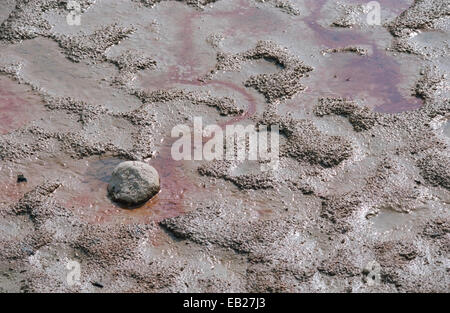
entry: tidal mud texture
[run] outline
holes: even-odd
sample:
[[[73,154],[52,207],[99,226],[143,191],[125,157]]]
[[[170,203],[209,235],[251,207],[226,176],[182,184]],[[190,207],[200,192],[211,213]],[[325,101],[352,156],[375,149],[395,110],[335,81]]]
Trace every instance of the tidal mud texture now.
[[[449,292],[450,214],[450,161],[449,8],[447,0],[415,0],[381,1],[381,25],[367,25],[368,10],[363,1],[206,0],[202,1],[125,0],[80,0],[80,25],[67,24],[67,1],[33,0],[7,0],[0,3],[0,255],[0,292]],[[194,117],[202,117],[204,125],[216,124],[224,129],[228,125],[278,126],[280,133],[280,157],[276,167],[263,160],[175,161],[171,155],[173,126],[183,124],[192,127]],[[146,161],[158,171],[162,190],[147,203],[133,206],[115,203],[108,197],[107,188],[113,169],[123,161]],[[80,265],[80,281],[70,284],[68,265],[75,261]]]

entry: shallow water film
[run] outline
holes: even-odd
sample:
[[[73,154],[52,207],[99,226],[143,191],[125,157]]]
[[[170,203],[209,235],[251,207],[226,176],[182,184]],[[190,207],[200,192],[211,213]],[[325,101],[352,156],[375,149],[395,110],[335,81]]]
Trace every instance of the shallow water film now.
[[[450,8],[446,0],[341,0],[205,0],[195,1],[147,0],[2,0],[0,10],[0,292],[444,292],[449,292],[450,209],[450,103],[449,72]],[[145,197],[149,181],[159,180],[158,191],[137,204],[114,201],[108,189],[114,169],[124,161],[138,161],[152,166],[159,176],[149,178],[133,169],[120,177],[124,198]],[[74,278],[69,269],[76,265],[80,273]]]

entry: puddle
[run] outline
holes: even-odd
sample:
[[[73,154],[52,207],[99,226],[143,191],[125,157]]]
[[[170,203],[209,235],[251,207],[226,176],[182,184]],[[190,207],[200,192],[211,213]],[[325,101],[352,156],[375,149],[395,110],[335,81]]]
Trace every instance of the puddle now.
[[[424,206],[425,207],[419,207],[407,213],[400,212],[396,211],[389,207],[385,207],[380,209],[377,215],[373,216],[369,220],[375,230],[380,233],[393,231],[396,232],[410,231],[415,228],[423,224],[423,221],[429,219],[432,214],[439,214],[436,212],[431,212],[432,208]]]
[[[443,131],[443,133],[446,137],[450,138],[450,119],[446,121]]]
[[[5,0],[0,2],[0,24],[4,22],[3,21],[7,19],[10,13],[11,13],[15,6],[15,1],[7,0]]]
[[[250,38],[255,42],[270,33],[278,32],[285,24],[279,16],[273,14],[273,10],[261,9],[252,5],[246,1],[240,0],[215,3],[213,9],[206,9],[202,11],[184,9],[177,11],[177,17],[171,27],[175,39],[164,41],[163,46],[171,45],[170,50],[175,59],[175,64],[156,71],[144,71],[139,74],[138,84],[142,89],[151,90],[177,87],[177,85],[205,87],[205,91],[218,86],[229,89],[238,93],[246,99],[248,104],[248,114],[253,114],[256,110],[255,100],[241,82],[222,80],[215,80],[204,82],[197,81],[199,77],[203,76],[213,68],[216,62],[216,53],[206,41],[207,37],[212,34],[212,29],[217,34],[223,35],[225,40],[230,41],[223,47],[228,51],[240,45],[236,40],[235,36],[244,36],[246,40],[244,49],[251,48],[248,44]],[[243,71],[246,79],[251,75],[262,73],[272,73],[280,70],[276,64],[261,59],[250,64],[243,64]],[[173,15],[173,10],[167,12],[165,7],[161,5],[162,15],[169,14],[168,18],[171,19]],[[234,52],[242,51],[241,48]]]
[[[377,46],[372,34],[354,29],[339,29],[321,26],[318,22],[321,17],[323,7],[328,1],[322,0],[307,2],[312,14],[298,17],[313,31],[313,42],[324,48],[340,48],[353,45],[362,45],[370,47],[371,53],[368,57],[354,54],[338,54],[324,56],[311,74],[311,79],[305,79],[309,94],[319,97],[327,95],[334,96],[360,98],[365,99],[377,112],[396,113],[416,109],[422,105],[422,100],[413,97],[405,83],[412,83],[411,72],[407,64],[399,64],[393,57]],[[273,27],[272,22],[278,20],[278,15],[268,8],[261,9],[239,1],[232,1],[226,5],[217,2],[213,8],[201,12],[184,9],[178,12],[179,17],[175,20],[176,27],[172,26],[175,37],[173,51],[176,65],[171,65],[161,71],[140,73],[139,85],[147,90],[171,88],[177,85],[206,86],[196,79],[204,74],[215,64],[214,53],[204,42],[209,33],[199,30],[200,25],[205,25],[223,35],[225,39],[224,50],[236,52],[250,48],[250,43],[268,35],[276,34],[280,27]],[[276,65],[261,60],[253,65],[244,65],[242,71],[248,79],[250,75],[264,72],[271,73],[277,70]],[[390,9],[396,11],[401,11],[409,7],[411,1],[401,1],[397,4],[381,3]],[[296,32],[299,24],[289,16],[285,16],[284,26],[289,25],[290,32]],[[244,47],[233,38],[235,30],[247,35]],[[241,83],[221,81],[225,84],[243,94]],[[219,84],[216,80],[205,84]],[[381,32],[388,33],[384,28]]]
[[[382,51],[375,50],[372,56],[361,56],[345,54],[338,54],[327,56],[323,63],[311,75],[310,79],[304,79],[309,88],[306,93],[322,96],[330,96],[349,97],[355,99],[363,99],[378,112],[389,113],[397,113],[419,108],[422,104],[422,100],[409,95],[410,91],[406,88],[400,91],[398,86],[409,78],[406,70],[402,72],[399,65]]]
[[[0,76],[0,134],[5,134],[15,130],[25,125],[31,121],[42,115],[44,111],[44,107],[40,96],[33,93],[28,86],[18,84],[18,83],[4,76]]]
[[[67,59],[55,42],[49,39],[43,38],[38,38],[25,41],[20,44],[11,46],[4,48],[4,56],[12,56],[16,60],[26,59],[32,56],[32,62],[25,61],[21,73],[24,80],[33,84],[41,88],[52,95],[70,97],[90,103],[97,101],[101,104],[114,111],[119,111],[128,110],[138,107],[140,104],[137,99],[113,88],[107,83],[101,81],[103,79],[116,76],[116,70],[114,66],[107,64],[93,65],[89,65],[82,62],[78,63],[74,63]]]
[[[344,97],[363,98],[367,100],[369,105],[379,112],[388,113],[396,113],[416,109],[422,105],[423,101],[410,95],[412,92],[402,85],[406,83],[412,84],[411,74],[407,64],[400,64],[393,57],[377,46],[376,39],[371,39],[369,33],[355,29],[338,29],[331,27],[325,28],[317,22],[321,16],[321,11],[326,1],[310,1],[312,13],[303,20],[314,32],[314,40],[326,49],[331,48],[341,48],[349,46],[369,46],[372,52],[367,56],[361,56],[354,54],[337,54],[324,56],[320,64],[311,74],[311,83],[305,82],[309,88],[308,92],[322,96],[326,95]],[[406,2],[397,8],[407,8],[408,4]]]
[[[383,232],[405,228],[414,221],[414,213],[402,213],[388,208],[380,209],[380,212],[375,216],[370,219],[374,228],[379,232]]]
[[[215,4],[214,10],[207,10],[204,15],[204,19],[209,23],[213,24],[212,29],[223,34],[231,39],[235,45],[239,43],[244,43],[249,41],[249,36],[256,38],[277,32],[287,28],[287,23],[289,20],[290,16],[274,8],[269,4],[266,6],[262,5],[259,7],[248,1],[242,0],[220,1]]]
[[[257,60],[253,60],[250,62],[246,62],[241,66],[242,68],[243,73],[244,72],[249,76],[263,74],[269,74],[276,73],[283,69],[283,66],[275,61],[276,60],[264,59],[259,59]]]
[[[111,201],[107,194],[107,187],[112,171],[120,162],[125,161],[115,158],[101,158],[97,160],[88,162],[88,166],[86,167],[82,176],[82,180],[76,185],[69,185],[68,188],[64,188],[60,196],[68,206],[73,208],[78,215],[85,216],[88,221],[94,223],[107,223],[112,222],[117,223],[159,221],[165,218],[177,216],[183,213],[188,206],[185,196],[185,192],[195,193],[198,186],[192,180],[185,176],[185,170],[182,163],[177,164],[166,157],[160,156],[148,162],[157,169],[160,175],[161,185],[161,192],[144,204],[136,207],[128,207]]]

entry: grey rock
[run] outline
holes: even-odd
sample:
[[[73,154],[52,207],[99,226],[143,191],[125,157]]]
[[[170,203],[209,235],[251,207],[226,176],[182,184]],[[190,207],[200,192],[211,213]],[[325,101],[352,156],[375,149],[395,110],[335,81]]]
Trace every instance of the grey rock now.
[[[147,201],[159,192],[160,188],[160,180],[159,175],[155,168],[145,163],[136,161],[127,161],[119,164],[113,171],[111,180],[108,186],[108,191],[111,198],[115,201],[133,205],[140,204]]]

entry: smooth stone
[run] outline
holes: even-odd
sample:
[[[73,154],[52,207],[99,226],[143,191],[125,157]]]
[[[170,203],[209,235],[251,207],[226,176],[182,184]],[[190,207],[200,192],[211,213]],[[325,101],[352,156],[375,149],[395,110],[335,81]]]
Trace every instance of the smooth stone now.
[[[160,189],[160,178],[156,169],[150,165],[143,162],[135,161],[127,161],[121,163],[113,170],[111,179],[107,189],[110,196],[114,201],[126,204],[133,205],[141,204],[147,201],[158,193]]]

